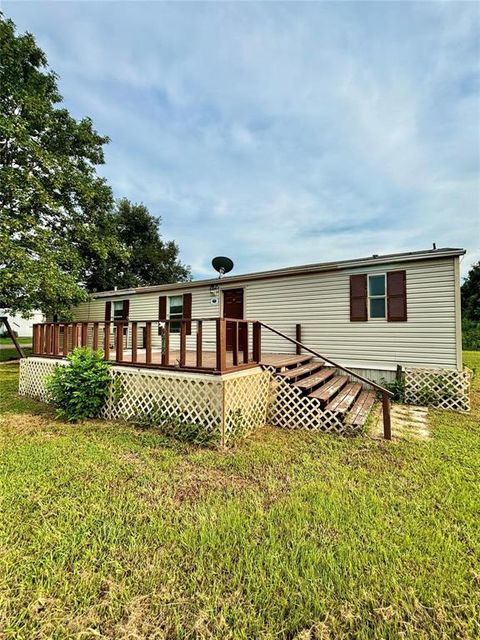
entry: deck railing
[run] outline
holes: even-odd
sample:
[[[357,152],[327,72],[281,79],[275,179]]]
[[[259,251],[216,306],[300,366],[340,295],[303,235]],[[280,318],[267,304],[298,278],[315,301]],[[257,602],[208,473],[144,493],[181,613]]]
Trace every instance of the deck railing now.
[[[103,350],[104,358],[120,365],[213,373],[223,373],[258,366],[261,358],[261,344],[260,323],[256,321],[217,317],[217,318],[170,319],[131,321],[124,320],[116,321],[62,322],[33,324],[33,355],[57,358],[65,357],[80,345]],[[227,333],[230,341],[227,350]]]

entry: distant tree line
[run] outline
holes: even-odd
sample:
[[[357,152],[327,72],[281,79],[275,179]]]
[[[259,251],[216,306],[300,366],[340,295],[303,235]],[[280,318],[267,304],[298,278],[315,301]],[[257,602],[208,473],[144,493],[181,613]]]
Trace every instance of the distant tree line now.
[[[470,350],[480,350],[480,262],[477,262],[470,270],[462,286],[461,292],[462,294],[462,320],[463,348]]]
[[[160,218],[153,216],[143,204],[135,204],[124,198],[115,202],[111,187],[97,173],[97,167],[104,163],[104,147],[110,140],[96,131],[90,118],[76,119],[62,106],[55,73],[49,68],[46,57],[31,34],[18,35],[13,22],[0,13],[0,216],[0,300],[2,305],[25,315],[38,308],[46,313],[67,316],[72,306],[86,299],[89,291],[175,282],[191,279],[190,269],[179,261],[179,249],[175,241],[165,241],[160,234]]]

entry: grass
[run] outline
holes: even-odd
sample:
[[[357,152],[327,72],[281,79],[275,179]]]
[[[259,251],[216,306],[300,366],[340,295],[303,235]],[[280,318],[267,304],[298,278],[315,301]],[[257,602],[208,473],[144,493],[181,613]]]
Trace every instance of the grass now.
[[[75,427],[56,420],[48,406],[16,397],[17,365],[0,367],[1,498],[0,531],[0,637],[7,639],[174,639],[201,638],[259,640],[480,638],[480,588],[480,392],[479,375],[474,382],[474,406],[471,414],[431,411],[432,440],[386,443],[364,438],[347,438],[266,428],[233,450],[215,451],[181,445],[151,430],[139,430],[127,425],[92,421]],[[466,364],[480,368],[480,353],[465,353]]]
[[[15,347],[10,348],[12,349],[0,349],[0,362],[5,362],[7,361],[19,359],[19,355]],[[33,349],[23,347],[22,349],[26,357],[30,356]]]
[[[32,342],[32,338],[31,336],[29,337],[17,337],[17,341],[21,344],[31,344]],[[0,345],[8,344],[12,344],[12,339],[8,336],[4,337],[0,337]]]

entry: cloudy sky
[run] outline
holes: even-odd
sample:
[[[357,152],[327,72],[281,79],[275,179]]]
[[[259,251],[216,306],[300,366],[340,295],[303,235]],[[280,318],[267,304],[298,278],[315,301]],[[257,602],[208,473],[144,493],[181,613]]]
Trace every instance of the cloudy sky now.
[[[195,278],[212,275],[210,259],[219,254],[232,256],[238,272],[430,247],[432,243],[468,249],[462,270],[480,258],[479,3],[469,2],[234,3],[88,2],[37,2],[3,2],[3,11],[16,22],[19,31],[31,30],[60,78],[59,85],[66,104],[75,117],[91,116],[98,131],[111,137],[102,171],[113,187],[115,196],[142,202],[163,219],[163,234],[179,242],[182,260],[191,265]]]

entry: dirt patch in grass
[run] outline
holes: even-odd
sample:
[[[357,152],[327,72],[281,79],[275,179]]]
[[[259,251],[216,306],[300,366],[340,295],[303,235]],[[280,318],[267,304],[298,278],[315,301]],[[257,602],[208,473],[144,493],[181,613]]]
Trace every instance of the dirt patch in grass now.
[[[0,428],[9,435],[27,436],[34,435],[41,435],[47,437],[54,437],[59,434],[55,431],[50,431],[53,422],[40,415],[30,414],[7,414],[0,415]],[[46,431],[47,427],[50,430]]]

